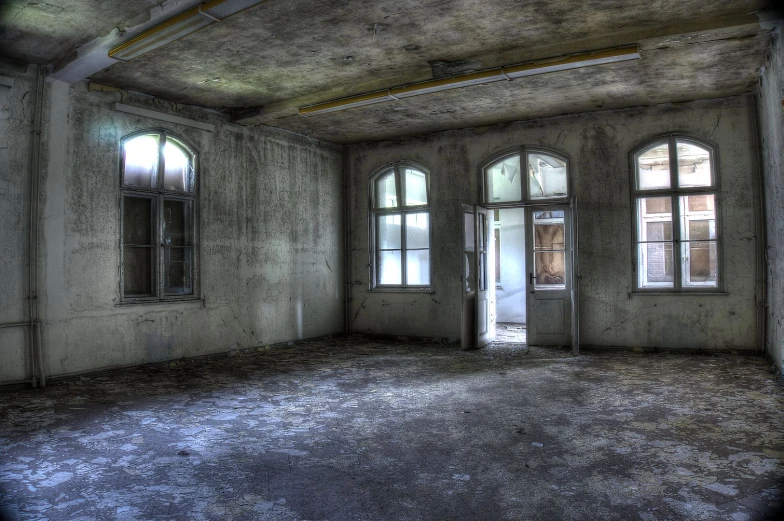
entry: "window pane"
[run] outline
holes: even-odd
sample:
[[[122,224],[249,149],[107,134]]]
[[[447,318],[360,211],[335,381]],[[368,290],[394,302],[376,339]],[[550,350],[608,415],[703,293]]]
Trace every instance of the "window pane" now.
[[[464,235],[465,247],[466,251],[470,251],[473,252],[475,248],[474,241],[475,243],[474,217],[473,213],[464,212]]]
[[[540,199],[566,197],[567,193],[567,179],[566,162],[551,155],[539,153],[529,153],[528,159],[529,198],[533,199]]]
[[[192,180],[189,155],[178,145],[167,139],[164,149],[164,189],[176,190],[192,191]]]
[[[401,249],[401,215],[397,215],[384,215],[378,216],[378,249]]]
[[[638,224],[638,237],[640,242],[651,241],[667,241],[673,239],[672,222],[672,199],[669,197],[646,197],[644,198],[638,198]]]
[[[149,245],[153,244],[153,200],[149,198],[129,197],[123,197],[123,244]]]
[[[644,288],[658,287],[661,288],[672,288],[674,284],[673,253],[673,245],[669,242],[662,243],[644,243],[638,245],[638,281],[639,287]]]
[[[685,242],[681,243],[682,251],[682,285],[685,287],[717,287],[717,272],[718,264],[717,245],[716,241],[698,241],[696,242]]]
[[[142,135],[125,141],[123,146],[124,154],[123,183],[129,185],[148,187],[157,187],[157,174],[159,154],[159,135]]]
[[[465,291],[468,293],[475,291],[475,276],[474,271],[475,257],[475,253],[472,249],[472,251],[466,251],[464,257],[465,262],[464,269],[464,273]]]
[[[153,263],[154,247],[141,247],[125,246],[123,249],[123,288],[125,296],[133,297],[136,296],[150,296],[154,294],[152,282],[153,274]]]
[[[401,285],[402,279],[401,250],[395,251],[383,251],[379,252],[379,270],[378,277],[380,285]]]
[[[486,169],[486,192],[487,202],[495,202],[518,201],[522,199],[522,192],[520,170],[520,156],[516,154],[499,161]]]
[[[163,236],[162,241],[165,246],[189,246],[193,244],[193,236],[191,226],[191,207],[192,203],[190,201],[168,200],[164,200],[163,223]]]
[[[534,228],[534,247],[535,251],[546,250],[564,250],[565,244],[564,224],[562,223],[544,224],[535,223]]]
[[[716,240],[715,197],[712,193],[706,195],[684,196],[680,196],[681,216],[680,230],[682,240]]]
[[[710,152],[706,149],[697,145],[688,142],[676,141],[676,146],[678,161],[678,182],[680,187],[693,187],[712,186],[712,177],[710,156]]]
[[[407,279],[406,284],[413,285],[428,285],[430,281],[430,254],[429,250],[407,250],[406,255],[406,277]]]
[[[423,212],[424,213],[406,214],[406,242],[407,248],[416,249],[425,248],[429,248],[429,213]]]
[[[424,173],[413,169],[407,168],[404,170],[405,174],[405,188],[406,206],[410,206],[427,205],[427,193],[426,176]]]
[[[669,146],[665,143],[649,149],[640,155],[637,160],[638,190],[670,188],[670,171]]]
[[[184,295],[191,294],[193,290],[192,285],[192,267],[193,247],[165,247],[164,254],[165,294],[177,294]]]
[[[543,289],[552,289],[563,288],[565,284],[565,251],[553,251],[551,252],[535,252],[534,256],[535,264],[535,277],[536,275],[535,287]]]
[[[398,206],[394,171],[391,170],[377,179],[375,183],[375,204],[377,208],[389,208]]]

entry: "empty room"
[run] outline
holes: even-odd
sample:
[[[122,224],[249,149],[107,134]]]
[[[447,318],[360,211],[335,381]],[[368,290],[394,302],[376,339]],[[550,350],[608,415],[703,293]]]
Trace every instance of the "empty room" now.
[[[772,520],[784,517],[784,17],[772,0],[673,1],[381,0],[11,0],[0,3],[0,520],[265,520],[286,521],[421,520]]]

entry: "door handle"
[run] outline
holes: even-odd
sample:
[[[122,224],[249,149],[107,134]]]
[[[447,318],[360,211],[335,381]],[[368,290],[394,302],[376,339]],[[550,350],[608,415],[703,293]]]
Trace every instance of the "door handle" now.
[[[529,284],[534,284],[534,281],[537,280],[537,277],[535,277],[534,278],[533,273],[529,273]]]

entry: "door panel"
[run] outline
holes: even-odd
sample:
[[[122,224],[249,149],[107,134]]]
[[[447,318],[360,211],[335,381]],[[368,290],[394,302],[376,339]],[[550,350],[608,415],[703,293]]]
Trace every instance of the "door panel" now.
[[[527,210],[526,243],[526,263],[529,269],[529,274],[527,287],[528,341],[529,345],[571,345],[572,333],[572,249],[571,216],[569,206],[563,205],[529,207]]]
[[[574,196],[570,205],[571,223],[571,253],[572,263],[571,270],[573,275],[572,279],[571,310],[571,325],[572,347],[573,356],[579,355],[579,290],[580,280],[578,258],[578,222],[577,197]]]
[[[475,214],[473,206],[464,204],[461,208],[463,233],[463,243],[462,254],[463,272],[461,276],[463,299],[463,306],[461,336],[461,348],[468,349],[475,347],[476,331],[476,268]]]
[[[476,229],[475,238],[476,242],[477,262],[476,266],[477,278],[476,305],[476,333],[475,346],[480,347],[490,342],[495,336],[495,325],[494,300],[495,296],[494,253],[492,226],[492,220],[488,218],[488,209],[478,206],[474,206]]]

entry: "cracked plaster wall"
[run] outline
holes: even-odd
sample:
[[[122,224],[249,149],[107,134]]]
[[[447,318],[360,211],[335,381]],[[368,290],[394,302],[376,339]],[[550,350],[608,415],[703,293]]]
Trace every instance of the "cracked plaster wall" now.
[[[767,271],[767,330],[766,335],[767,351],[781,372],[784,367],[784,202],[784,130],[783,104],[784,96],[784,52],[781,39],[782,30],[780,25],[774,32],[773,43],[766,70],[761,79],[758,101],[758,110],[765,205],[766,209],[767,235],[766,263]]]
[[[144,95],[120,92],[89,92],[85,82],[71,86],[56,81],[47,85],[44,125],[41,191],[41,318],[46,372],[51,376],[103,368],[163,361],[340,332],[343,328],[342,226],[341,210],[342,160],[340,147],[268,128],[247,129],[231,125],[219,113],[168,104]],[[118,146],[121,136],[146,128],[166,128],[193,143],[201,155],[200,273],[203,302],[115,306],[119,301],[119,219]],[[16,101],[9,110],[20,121],[10,126],[4,109],[0,139],[14,141],[14,157],[0,149],[2,169],[2,216],[23,213],[27,179],[23,158],[30,152],[22,128],[29,125]],[[12,257],[4,250],[0,273],[3,320],[18,318],[5,310],[24,305],[24,240],[27,228],[23,222],[3,235],[19,252]],[[112,106],[120,100],[126,103],[215,124],[215,133],[114,111]],[[4,365],[7,352],[19,359],[20,338],[2,343]],[[0,373],[0,383],[24,378],[24,370]],[[9,176],[8,161],[15,161],[14,174]]]
[[[461,316],[461,204],[478,202],[478,166],[495,152],[523,144],[551,147],[571,156],[573,185],[580,204],[581,343],[586,345],[754,350],[756,341],[754,189],[753,174],[757,154],[752,144],[753,114],[752,97],[746,96],[583,114],[489,127],[437,133],[414,139],[355,145],[347,148],[351,185],[352,330],[360,332],[449,337],[459,337]],[[728,295],[704,296],[632,296],[632,237],[629,183],[629,151],[660,134],[675,131],[686,132],[718,143],[723,225],[724,273]],[[434,284],[434,294],[383,293],[368,291],[368,176],[381,166],[396,160],[413,160],[431,169]]]

